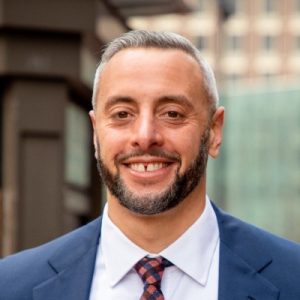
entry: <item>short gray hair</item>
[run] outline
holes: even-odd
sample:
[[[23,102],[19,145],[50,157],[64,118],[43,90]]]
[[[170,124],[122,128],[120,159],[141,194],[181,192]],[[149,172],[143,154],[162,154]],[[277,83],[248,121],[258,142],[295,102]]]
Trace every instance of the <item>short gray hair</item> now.
[[[198,62],[203,76],[203,85],[211,111],[215,111],[219,103],[219,98],[214,74],[211,67],[201,55],[200,52],[189,40],[178,34],[169,32],[157,32],[142,30],[135,30],[126,33],[109,43],[104,50],[100,63],[97,68],[94,78],[92,104],[94,109],[96,106],[96,100],[98,92],[100,80],[100,76],[105,66],[113,56],[122,50],[130,48],[147,48],[170,49],[176,49],[181,50],[190,55]]]

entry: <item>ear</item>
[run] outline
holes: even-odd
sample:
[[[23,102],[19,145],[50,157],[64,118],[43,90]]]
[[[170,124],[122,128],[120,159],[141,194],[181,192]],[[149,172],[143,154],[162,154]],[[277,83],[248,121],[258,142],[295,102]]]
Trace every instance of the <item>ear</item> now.
[[[90,119],[92,124],[93,130],[93,142],[95,151],[95,155],[94,153],[96,159],[98,159],[99,155],[98,157],[98,147],[96,129],[96,119],[94,110],[91,110],[89,113]]]
[[[218,156],[222,141],[222,135],[224,123],[225,110],[224,107],[218,107],[218,108],[214,114],[212,120],[210,132],[209,154],[214,159]]]

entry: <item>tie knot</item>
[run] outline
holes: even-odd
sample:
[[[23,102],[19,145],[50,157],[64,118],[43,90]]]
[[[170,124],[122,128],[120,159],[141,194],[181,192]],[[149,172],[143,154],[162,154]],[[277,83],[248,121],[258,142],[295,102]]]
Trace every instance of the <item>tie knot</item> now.
[[[165,267],[171,266],[173,264],[161,256],[152,258],[148,257],[145,257],[138,262],[134,267],[137,272],[141,278],[145,286],[146,285],[154,285],[158,287],[160,287],[160,285],[163,274]]]

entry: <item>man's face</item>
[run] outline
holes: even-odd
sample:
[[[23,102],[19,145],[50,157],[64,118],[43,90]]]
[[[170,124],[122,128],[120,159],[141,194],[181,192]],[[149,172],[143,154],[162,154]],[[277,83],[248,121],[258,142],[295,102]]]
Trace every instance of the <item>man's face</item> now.
[[[194,58],[179,50],[168,50],[139,48],[123,50],[116,54],[105,67],[100,79],[100,88],[98,92],[96,111],[91,116],[94,128],[94,138],[100,172],[112,196],[119,200],[122,205],[134,212],[147,215],[160,213],[175,206],[183,200],[194,190],[200,187],[200,180],[205,172],[207,157],[211,147],[210,132],[209,111],[202,86],[201,73],[198,65]]]

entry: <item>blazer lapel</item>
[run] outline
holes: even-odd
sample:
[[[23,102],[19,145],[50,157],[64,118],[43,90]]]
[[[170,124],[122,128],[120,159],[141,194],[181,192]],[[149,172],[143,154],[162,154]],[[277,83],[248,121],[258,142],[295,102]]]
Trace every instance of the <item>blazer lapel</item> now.
[[[88,230],[83,231],[79,236],[75,234],[73,238],[66,245],[64,244],[49,261],[49,266],[55,271],[56,275],[34,288],[33,293],[33,300],[56,300],[60,299],[69,300],[88,300],[89,298],[90,288],[93,276],[95,260],[97,252],[100,229],[100,224],[99,219],[88,225]]]
[[[279,290],[268,279],[263,276],[260,272],[272,264],[271,249],[268,249],[260,243],[259,238],[262,234],[256,234],[257,229],[252,226],[250,230],[248,225],[224,213],[213,204],[216,214],[219,226],[220,236],[220,252],[219,275],[219,300],[275,300],[279,298]]]
[[[219,280],[219,300],[273,300],[278,299],[279,293],[278,289],[274,286],[254,269],[250,266],[240,257],[229,248],[221,241],[220,248],[220,257]]]
[[[268,249],[261,249],[258,241],[253,237],[245,236],[244,231],[239,228],[246,225],[222,212],[213,204],[219,224],[220,236],[219,298],[219,300],[275,300],[279,298],[279,290],[270,282],[259,272],[272,263],[272,258],[269,253]],[[100,222],[97,220],[88,225],[80,234],[75,234],[65,243],[61,247],[49,261],[49,267],[57,274],[33,289],[33,300],[88,300],[98,246],[98,242],[100,234]]]

